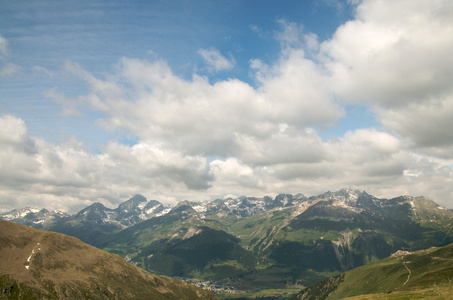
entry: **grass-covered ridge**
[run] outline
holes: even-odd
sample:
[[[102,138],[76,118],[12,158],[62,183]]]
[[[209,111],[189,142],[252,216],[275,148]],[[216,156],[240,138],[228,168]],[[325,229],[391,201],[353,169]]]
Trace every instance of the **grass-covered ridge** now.
[[[453,290],[451,286],[453,278],[453,244],[439,248],[432,248],[411,253],[401,253],[371,264],[366,265],[352,270],[340,275],[326,279],[304,290],[298,295],[296,299],[342,299],[350,297],[357,299],[419,299],[423,298],[440,299],[448,299],[453,297]]]
[[[39,230],[5,221],[0,221],[0,280],[2,296],[8,299],[39,299],[43,298],[54,299],[216,299],[215,295],[201,289],[178,280],[152,274],[145,271],[127,262],[120,256],[103,251],[86,244],[75,238],[61,234]]]

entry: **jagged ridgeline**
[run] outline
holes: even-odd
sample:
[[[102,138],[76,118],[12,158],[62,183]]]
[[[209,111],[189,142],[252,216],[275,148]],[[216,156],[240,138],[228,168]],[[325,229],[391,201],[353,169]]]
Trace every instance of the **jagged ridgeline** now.
[[[0,220],[0,298],[13,299],[218,299],[214,294],[181,281],[149,273],[127,262],[119,256],[98,249],[86,244],[75,238],[61,234],[34,229],[26,226]]]
[[[327,277],[382,259],[403,248],[414,250],[446,245],[453,242],[453,212],[423,197],[403,196],[391,199],[380,199],[366,193],[349,189],[345,189],[335,192],[329,192],[313,197],[285,194],[276,197],[221,199],[206,203],[183,201],[174,207],[166,208],[157,201],[148,201],[142,196],[138,195],[123,203],[117,209],[110,209],[97,202],[74,215],[50,219],[33,219],[46,229],[73,235],[92,245],[120,255],[138,266],[150,271],[171,276],[205,279],[241,278],[240,283],[237,287],[244,290],[258,288],[281,288],[299,286],[307,286]],[[17,222],[21,221],[10,213],[2,216]]]

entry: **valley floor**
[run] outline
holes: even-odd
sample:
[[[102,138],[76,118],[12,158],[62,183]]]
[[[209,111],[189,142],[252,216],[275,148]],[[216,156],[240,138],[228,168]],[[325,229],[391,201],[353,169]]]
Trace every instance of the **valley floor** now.
[[[235,293],[217,295],[223,299],[230,300],[239,300],[258,299],[281,300],[286,299],[290,299],[290,297],[294,296],[301,290],[293,288],[294,289],[266,289],[254,291],[247,291]]]

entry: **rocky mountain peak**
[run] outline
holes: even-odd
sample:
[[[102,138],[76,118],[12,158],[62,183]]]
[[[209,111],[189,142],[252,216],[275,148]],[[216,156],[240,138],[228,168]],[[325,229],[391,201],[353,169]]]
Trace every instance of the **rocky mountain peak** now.
[[[146,199],[144,196],[140,195],[135,195],[135,196],[128,200],[122,203],[114,210],[117,215],[115,218],[117,219],[126,218],[132,218],[137,217],[141,214],[142,210],[142,209],[146,204]]]
[[[200,203],[193,202],[186,200],[182,200],[184,201],[180,201],[177,205],[172,208],[171,207],[170,213],[179,213],[183,212],[190,213],[195,212],[194,207],[200,204]]]
[[[1,214],[2,219],[7,220],[12,220],[24,217],[29,214],[35,214],[39,212],[40,210],[39,208],[27,207],[20,209],[13,209],[12,211],[5,213]]]
[[[128,200],[120,204],[119,205],[117,209],[119,211],[121,211],[134,210],[138,208],[143,204],[142,207],[146,204],[147,200],[144,196],[138,194]]]
[[[83,220],[87,222],[100,223],[104,223],[107,218],[108,220],[108,215],[112,210],[106,207],[101,203],[97,202],[96,202],[91,205],[80,211],[75,217],[75,219]]]
[[[49,212],[46,208],[41,209],[37,208],[27,207],[25,208],[16,210],[16,209],[6,213],[0,214],[0,219],[6,220],[40,229],[46,226],[45,225],[70,215],[66,213],[61,211],[57,211]]]
[[[106,210],[110,210],[109,209],[99,202],[96,202],[81,210],[77,215],[86,215],[91,213],[104,214]]]

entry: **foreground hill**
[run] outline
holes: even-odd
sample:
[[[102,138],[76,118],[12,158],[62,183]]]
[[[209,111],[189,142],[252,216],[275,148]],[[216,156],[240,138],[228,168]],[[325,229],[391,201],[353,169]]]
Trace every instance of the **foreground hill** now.
[[[453,299],[452,281],[453,277],[453,243],[447,246],[412,252],[400,251],[381,261],[360,267],[339,275],[329,278],[301,291],[296,298],[305,300],[314,299],[318,300],[327,299],[341,299],[352,297],[351,299]]]
[[[42,298],[57,299],[216,299],[216,295],[178,280],[151,274],[125,261],[119,256],[98,249],[88,245],[75,238],[61,234],[39,230],[9,222],[0,220],[0,286],[2,293],[0,298],[19,299],[38,299]]]

